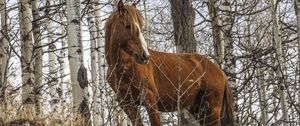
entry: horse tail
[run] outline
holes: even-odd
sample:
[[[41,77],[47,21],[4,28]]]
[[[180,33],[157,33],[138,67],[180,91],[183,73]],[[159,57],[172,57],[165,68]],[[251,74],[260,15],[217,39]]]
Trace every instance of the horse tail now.
[[[221,118],[221,122],[222,126],[235,126],[234,114],[233,105],[233,96],[230,88],[228,82],[227,82],[225,87],[223,99],[221,113],[222,111]]]

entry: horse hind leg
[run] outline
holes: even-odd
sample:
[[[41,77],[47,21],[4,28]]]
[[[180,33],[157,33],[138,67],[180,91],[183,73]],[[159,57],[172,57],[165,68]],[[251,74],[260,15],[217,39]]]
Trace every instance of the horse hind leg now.
[[[207,121],[206,125],[211,126],[221,126],[221,120],[220,116],[221,114],[222,96],[224,95],[218,95],[218,93],[214,93],[208,100],[209,107],[208,105],[209,115],[206,119]]]
[[[204,100],[203,93],[200,91],[199,91],[194,101],[192,106],[189,108],[189,112],[193,115],[194,115],[196,119],[198,119],[197,114],[198,116],[198,112],[199,114],[201,110],[200,109],[201,104],[202,105]]]
[[[188,109],[189,111],[199,123],[200,124],[205,124],[205,120],[203,119],[205,116],[207,112],[206,105],[206,100],[204,96],[204,92],[203,91],[199,91],[194,101],[194,102],[190,108]]]
[[[195,118],[199,123],[199,125],[212,126],[219,126],[221,125],[220,121],[221,99],[222,101],[221,96],[217,95],[210,96],[209,99],[206,95],[205,97],[205,91],[199,91],[199,92],[193,104],[189,110],[190,112]]]

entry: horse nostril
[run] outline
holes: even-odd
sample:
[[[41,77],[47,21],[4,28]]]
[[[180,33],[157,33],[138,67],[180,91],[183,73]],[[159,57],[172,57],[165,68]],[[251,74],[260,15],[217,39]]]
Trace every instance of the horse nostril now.
[[[149,60],[149,55],[148,55],[144,52],[143,51],[142,56],[144,60]]]
[[[136,53],[133,54],[133,55],[136,60],[139,60],[139,55]]]

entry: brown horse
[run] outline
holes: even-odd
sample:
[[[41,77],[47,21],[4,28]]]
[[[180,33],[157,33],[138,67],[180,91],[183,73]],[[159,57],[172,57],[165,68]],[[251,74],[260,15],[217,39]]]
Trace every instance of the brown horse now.
[[[118,3],[117,10],[111,14],[106,23],[105,28],[105,47],[106,59],[109,66],[107,79],[110,85],[117,95],[117,99],[120,106],[129,117],[133,125],[143,126],[138,108],[140,104],[147,109],[149,117],[152,126],[161,126],[160,112],[170,112],[182,109],[188,109],[194,117],[198,120],[201,125],[210,125],[214,126],[227,125],[234,125],[232,104],[233,104],[231,91],[227,83],[227,79],[223,72],[217,66],[204,56],[193,53],[170,53],[158,52],[147,48],[147,46],[141,30],[144,24],[144,20],[140,12],[132,5],[124,5],[122,0]]]

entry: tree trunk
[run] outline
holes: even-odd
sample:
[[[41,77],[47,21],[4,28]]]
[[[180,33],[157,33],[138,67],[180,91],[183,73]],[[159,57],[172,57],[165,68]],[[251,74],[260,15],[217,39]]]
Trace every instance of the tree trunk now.
[[[95,92],[94,97],[96,97],[97,104],[98,104],[101,106],[95,110],[99,115],[101,119],[99,121],[94,123],[101,123],[101,125],[104,125],[104,121],[107,114],[108,115],[107,111],[105,110],[108,108],[104,107],[107,102],[105,101],[110,100],[112,99],[106,99],[106,94],[110,90],[105,90],[107,89],[106,85],[108,84],[106,82],[105,84],[106,78],[105,74],[106,72],[106,66],[104,50],[104,44],[103,35],[101,29],[101,22],[102,24],[101,17],[101,13],[100,8],[101,8],[100,4],[97,4],[95,6],[95,18],[96,16],[95,22],[97,30],[97,43],[98,59],[99,81],[99,85]],[[126,118],[125,112],[119,116],[122,116],[122,118]],[[129,123],[125,122],[124,125],[126,125]],[[97,0],[98,2],[99,3],[101,2],[98,0]],[[105,93],[101,93],[101,92],[105,92]]]
[[[196,43],[197,45],[194,35],[194,29],[193,27],[195,19],[195,13],[192,6],[192,1],[190,0],[169,0],[169,1],[171,5],[171,16],[173,20],[173,24],[174,32],[173,30],[174,38],[174,42],[178,53],[179,52],[196,52]]]
[[[67,44],[66,39],[67,38],[63,37],[61,39],[61,49],[60,49],[58,61],[59,65],[60,81],[61,93],[60,97],[61,101],[61,108],[62,120],[65,120],[67,116],[66,115],[66,114],[69,109],[69,108],[66,103],[67,92],[69,91],[69,85],[65,79],[66,74],[65,73],[65,66],[66,50]],[[66,24],[66,16],[64,14],[60,13],[59,15],[61,23],[62,23],[60,30],[61,30],[61,36],[65,36],[66,34],[66,28],[64,24]],[[65,10],[65,6],[62,6],[61,11],[63,11]],[[59,3],[62,4],[63,2],[63,0],[59,0]]]
[[[187,52],[196,52],[197,46],[197,44],[194,35],[194,27],[193,27],[195,19],[195,13],[192,6],[192,1],[190,0],[169,0],[169,1],[171,5],[171,15],[173,22],[173,26],[174,30],[173,33],[174,37],[174,41],[176,48],[176,52],[180,53]],[[196,122],[192,116],[189,112],[185,110],[181,110],[180,105],[179,105],[177,110],[178,114],[178,125],[183,125],[185,126],[198,125],[194,123]],[[177,88],[178,94],[178,98],[177,102],[180,104],[181,100],[181,92],[185,92],[180,90],[180,86],[178,90]],[[179,79],[180,82],[180,76],[178,79]],[[177,69],[180,70],[180,68]]]
[[[42,102],[42,93],[41,91],[43,87],[42,81],[43,83],[42,67],[43,57],[43,53],[41,40],[41,36],[40,25],[41,25],[39,11],[39,1],[37,0],[33,0],[32,3],[32,9],[33,19],[33,23],[32,23],[34,27],[33,27],[34,45],[34,55],[35,53],[34,60],[34,73],[35,83],[34,81],[35,87],[34,85],[35,97],[37,102],[35,106],[36,106],[37,115],[38,114],[42,115],[42,108],[41,110]]]
[[[222,40],[223,34],[221,31],[220,20],[218,16],[218,12],[216,8],[216,1],[214,0],[209,0],[208,2],[208,6],[209,14],[211,19],[212,31],[213,40],[214,48],[214,55],[216,56],[215,59],[216,63],[223,69],[224,68],[223,66],[224,52],[225,54],[224,47],[224,41]]]
[[[259,102],[260,105],[259,105],[261,113],[261,117],[260,122],[261,120],[260,124],[263,126],[267,126],[268,119],[267,110],[267,106],[266,89],[266,85],[264,83],[264,72],[262,70],[261,66],[258,66],[257,70],[256,68],[257,78],[258,76],[257,80],[257,84],[256,88],[257,87]]]
[[[7,18],[6,5],[6,1],[4,0],[0,0],[0,9],[1,23],[0,44],[0,103],[2,103],[6,104],[6,91],[7,85],[6,78],[7,73],[8,53],[8,39]]]
[[[95,11],[101,11],[95,9],[100,9],[98,6],[100,5],[95,5],[98,7],[94,9],[95,6],[94,5],[96,1],[92,0],[88,4],[87,2],[89,10],[88,15],[88,24],[90,35],[90,45],[91,65],[91,74],[92,78],[91,79],[93,94],[92,110],[93,114],[93,123],[95,126],[100,125],[101,121],[100,123],[101,118],[99,109],[100,107],[100,100],[99,93],[100,93],[98,89],[100,85],[99,86],[98,66],[98,61],[97,42],[98,39],[97,34],[97,27],[95,17]]]
[[[33,87],[34,89],[34,79],[32,55],[33,53],[33,42],[32,25],[31,0],[21,0],[19,1],[20,7],[20,24],[21,30],[20,28],[21,36],[21,57],[22,79],[22,102],[23,106],[26,111],[34,112],[34,107],[36,100],[35,102],[34,92]]]
[[[68,24],[67,28],[68,40],[68,55],[70,72],[72,88],[73,106],[73,111],[74,115],[79,114],[83,117],[85,121],[85,125],[91,124],[90,123],[90,112],[88,102],[88,93],[87,89],[88,85],[86,68],[84,67],[83,60],[83,51],[81,39],[81,22],[80,15],[81,17],[80,9],[81,11],[80,4],[80,0],[67,0],[67,10]]]
[[[279,19],[277,11],[278,5],[276,8],[276,1],[274,0],[270,0],[271,2],[271,8],[273,25],[274,39],[275,43],[276,55],[276,61],[275,65],[276,69],[276,74],[278,86],[280,88],[278,88],[280,100],[281,109],[282,113],[282,117],[281,117],[280,121],[282,121],[284,126],[287,126],[288,117],[287,104],[284,91],[285,91],[285,81],[283,75],[283,71],[282,67],[283,59],[282,47],[282,43],[280,35],[280,27],[278,21]]]
[[[52,7],[54,4],[53,0],[47,0],[46,2],[46,6],[45,15],[47,15],[47,23],[46,27],[48,36],[48,62],[49,64],[48,69],[49,71],[48,86],[50,90],[50,98],[51,96],[50,104],[52,111],[52,113],[54,117],[59,119],[61,118],[60,115],[61,110],[60,103],[60,99],[61,89],[58,84],[58,65],[56,53],[56,44],[54,36],[55,34],[55,25],[53,21],[54,20],[54,11]]]
[[[297,27],[298,33],[297,31],[298,35],[298,110],[300,110],[300,89],[299,91],[300,87],[300,76],[299,78],[300,74],[300,2],[299,0],[295,0],[294,3],[296,16],[297,18]],[[299,114],[298,116],[300,116]]]

